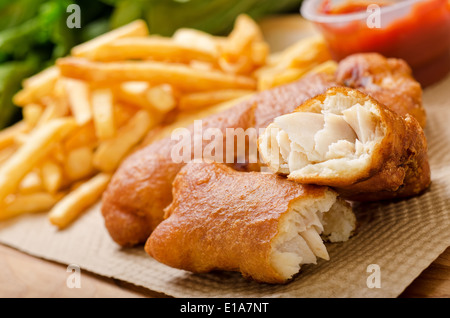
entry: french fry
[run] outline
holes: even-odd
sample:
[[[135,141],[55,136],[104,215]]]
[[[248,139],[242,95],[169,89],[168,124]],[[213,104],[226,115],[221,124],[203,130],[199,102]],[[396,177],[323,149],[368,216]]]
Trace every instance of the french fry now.
[[[170,63],[145,61],[143,62],[134,61],[114,62],[108,63],[94,62],[77,58],[69,57],[58,59],[57,63],[61,72],[65,76],[75,78],[82,80],[100,82],[148,81],[154,84],[170,84],[177,88],[186,91],[195,91],[219,89],[233,88],[252,89],[256,89],[256,83],[254,79],[246,76],[240,76],[229,74],[225,74],[219,71],[201,71],[193,69],[186,65]]]
[[[151,87],[145,92],[146,98],[153,107],[155,109],[160,112],[165,113],[175,108],[176,104],[176,101],[173,88],[170,85],[164,84],[152,87]]]
[[[189,64],[190,67],[197,70],[202,71],[210,71],[214,69],[214,65],[211,63],[200,61],[192,60]]]
[[[62,142],[58,142],[53,146],[48,156],[48,159],[52,159],[60,163],[64,163],[65,159],[66,159],[67,149],[65,149]],[[74,134],[73,133],[69,134],[70,135]]]
[[[1,149],[0,150],[0,166],[9,159],[10,156],[17,150],[18,146],[16,145],[12,145],[5,148]]]
[[[121,84],[118,88],[114,90],[119,101],[137,106],[146,110],[153,114],[157,118],[176,107],[177,102],[174,90],[170,85],[166,84],[157,85],[152,87],[148,82],[126,82]]]
[[[23,194],[28,194],[36,192],[43,190],[43,185],[41,177],[37,171],[30,171],[23,179],[20,184],[19,187],[19,192]]]
[[[47,96],[42,98],[42,101],[45,107],[41,116],[40,117],[36,126],[40,126],[46,124],[51,120],[56,118],[60,118],[69,115],[69,107],[67,101],[57,97],[53,96]]]
[[[294,68],[290,68],[277,72],[268,72],[263,74],[259,76],[258,81],[258,90],[264,90],[268,89],[284,84],[292,82],[299,79],[307,73],[308,69]]]
[[[114,172],[126,156],[139,147],[168,135],[175,127],[184,127],[195,120],[229,107],[248,98],[258,89],[265,89],[293,81],[309,73],[319,72],[334,73],[337,63],[332,62],[322,37],[306,38],[280,53],[271,54],[258,25],[248,15],[240,15],[236,20],[233,31],[226,37],[215,36],[193,29],[178,29],[171,38],[150,36],[145,21],[138,20],[73,48],[70,56],[58,59],[55,65],[23,81],[23,89],[14,96],[14,102],[22,107],[23,121],[0,132],[0,220],[24,213],[30,213],[52,209],[48,216],[51,223],[62,229],[71,223],[88,207],[99,199]],[[70,192],[61,200],[62,190],[71,188]]]
[[[120,128],[115,138],[103,141],[95,151],[93,161],[94,167],[104,172],[113,172],[119,165],[122,160],[139,141],[144,137],[147,132],[154,124],[153,120],[147,111],[141,110],[136,113],[122,128]]]
[[[321,63],[332,58],[322,36],[318,36],[314,35],[314,36],[307,37],[300,40],[286,49],[276,56],[276,59],[272,59],[271,67],[275,66],[279,69],[283,69],[291,67],[296,68],[310,68],[310,67]]]
[[[87,147],[80,147],[82,148],[77,148],[70,151],[67,155],[64,170],[66,175],[72,180],[78,180],[90,176],[94,172],[94,168],[92,164],[93,152],[91,148]]]
[[[193,60],[205,61],[214,63],[217,58],[216,54],[207,49],[206,50],[190,45],[178,43],[169,38],[159,37],[140,37],[136,38],[124,38],[113,41],[97,49],[91,56],[92,60],[107,62],[135,59],[147,59],[176,62],[187,63]]]
[[[331,75],[335,73],[337,69],[338,65],[337,62],[336,62],[332,60],[328,60],[314,67],[307,72],[307,74],[316,73],[326,73]]]
[[[50,212],[48,216],[50,222],[61,229],[66,227],[82,213],[87,208],[93,204],[98,200],[110,181],[111,175],[104,173],[100,173],[82,184],[59,201]]]
[[[53,194],[57,192],[60,188],[63,182],[63,173],[62,169],[59,164],[52,160],[48,159],[42,164],[41,169],[41,173],[43,186],[46,191]]]
[[[253,62],[250,57],[243,55],[242,54],[239,58],[235,59],[231,62],[222,56],[219,60],[218,62],[220,67],[225,73],[238,74],[246,74],[251,73],[254,68],[254,66]]]
[[[57,67],[53,65],[53,66],[48,67],[38,73],[23,80],[23,84],[22,82],[24,88],[36,87],[44,84],[45,87],[49,82],[52,82],[56,80],[59,76],[59,71]]]
[[[252,44],[251,51],[251,58],[255,65],[260,66],[264,65],[265,64],[270,52],[269,45],[265,42],[260,41],[262,42],[257,42]]]
[[[233,29],[222,47],[223,54],[229,58],[231,58],[242,55],[243,53],[248,47],[253,42],[263,41],[262,33],[257,23],[246,14],[240,14],[236,19],[235,25]]]
[[[176,31],[172,37],[172,40],[176,43],[195,48],[200,50],[207,51],[213,56],[217,56],[219,52],[218,48],[218,44],[217,37],[212,36],[212,35],[205,32],[193,29],[181,28]]]
[[[33,103],[34,104],[29,104],[23,107],[22,113],[24,120],[27,124],[29,128],[32,128],[37,125],[43,113],[43,108],[41,105]]]
[[[314,67],[331,60],[331,56],[324,40],[322,36],[311,36],[300,40],[283,51],[270,56],[266,65],[256,70],[254,74],[258,81],[258,90],[262,90],[267,89],[296,80],[310,72]],[[324,71],[332,69],[332,64],[326,64],[323,68]]]
[[[113,98],[112,93],[110,89],[96,89],[91,92],[91,98],[93,117],[96,135],[99,140],[103,140],[111,138],[115,136],[116,132],[116,128],[114,120],[113,102]]]
[[[12,199],[3,206],[0,212],[0,221],[5,220],[22,214],[29,213],[35,213],[47,211],[51,209],[61,197],[60,195],[53,195],[49,193],[45,192],[37,192],[35,193],[14,195]]]
[[[254,93],[254,91],[250,90],[220,90],[216,91],[200,92],[196,93],[186,94],[180,97],[178,108],[182,111],[187,111],[201,108],[224,102],[230,100],[237,98]]]
[[[56,66],[52,66],[33,76],[25,80],[23,84],[24,88],[17,93],[13,98],[14,103],[19,106],[24,106],[28,104],[34,103],[38,103],[42,97],[46,96],[52,93],[52,90],[59,76],[59,70]]]
[[[118,39],[129,37],[147,36],[149,32],[145,21],[141,20],[137,20],[128,24],[113,30],[84,43],[78,45],[71,49],[71,55],[81,57],[88,57],[95,54],[96,50],[101,48],[102,46],[111,42]]]
[[[28,134],[24,132],[20,133],[17,133],[14,138],[14,143],[20,146],[21,145],[23,145],[28,140],[29,136],[29,134]]]
[[[150,86],[151,85],[147,82],[139,81],[129,81],[131,82],[127,82],[121,83],[120,87],[123,91],[127,92],[130,96],[135,95],[139,95],[145,93],[145,92]]]
[[[24,133],[28,130],[28,126],[25,121],[21,121],[11,126],[0,131],[0,149],[2,149],[10,146],[14,144],[17,134]]]
[[[125,103],[132,104],[138,107],[145,109],[149,111],[153,111],[154,109],[153,105],[149,101],[146,95],[146,93],[151,85],[147,82],[132,81],[126,82],[120,84],[114,91],[118,100]]]
[[[305,40],[305,45],[307,45],[307,48],[302,49],[292,58],[290,66],[297,68],[307,68],[316,65],[332,59],[331,54],[327,47],[325,40],[321,37],[312,37]]]
[[[124,126],[140,109],[129,104],[123,103],[116,103],[115,106],[114,110],[114,114],[116,125],[118,128]]]
[[[48,124],[38,128],[31,133],[25,144],[20,147],[9,159],[0,166],[0,203],[5,199],[7,195],[13,193],[18,187],[21,180],[28,172],[32,170],[41,159],[48,154],[54,144],[60,140],[75,128],[76,124],[72,119],[67,118],[63,119],[55,119],[49,122]]]
[[[98,141],[96,136],[94,124],[92,121],[78,127],[65,139],[64,143],[64,147],[63,147],[65,151],[69,151],[74,149],[87,146],[86,147],[94,148],[98,145]]]
[[[79,80],[71,79],[68,78],[64,81],[66,93],[69,101],[69,105],[73,115],[78,125],[82,125],[88,122],[92,119],[92,113],[90,103],[89,89],[88,84],[84,82]]]

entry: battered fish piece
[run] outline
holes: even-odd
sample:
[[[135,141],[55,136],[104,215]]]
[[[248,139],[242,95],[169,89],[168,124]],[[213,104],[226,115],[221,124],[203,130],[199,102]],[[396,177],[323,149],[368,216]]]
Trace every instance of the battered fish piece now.
[[[258,146],[263,160],[273,171],[287,176],[289,180],[293,180],[300,183],[332,186],[345,198],[350,200],[367,201],[407,197],[417,195],[430,185],[430,171],[427,153],[427,142],[423,131],[416,119],[408,114],[400,116],[369,96],[355,89],[337,87],[328,89],[326,93],[309,100],[299,107],[292,113],[275,118],[258,140]]]
[[[388,59],[378,54],[354,54],[339,63],[336,76],[324,74],[316,74],[304,77],[299,81],[256,94],[251,98],[236,105],[220,114],[224,118],[230,117],[229,128],[236,127],[243,128],[254,127],[258,133],[260,128],[265,128],[277,117],[291,112],[308,99],[325,92],[327,88],[344,85],[355,88],[372,96],[401,116],[409,114],[416,118],[421,124],[425,126],[425,113],[422,106],[420,85],[411,77],[411,71],[404,61],[396,59]],[[114,176],[103,198],[102,211],[106,226],[111,236],[119,245],[130,246],[145,242],[152,231],[163,219],[163,210],[172,200],[172,182],[179,170],[183,167],[185,163],[173,163],[170,155],[172,147],[177,144],[168,137],[153,143],[140,150],[124,161]],[[383,190],[388,189],[386,197],[392,196],[392,191],[405,196],[424,187],[429,172],[426,165],[413,167],[414,161],[403,167],[405,177],[400,172],[400,168],[393,169],[398,174],[393,174],[392,186],[387,186],[387,176],[381,175],[375,199],[381,196]],[[362,178],[370,178],[369,187],[375,183],[375,178],[364,172],[351,183],[342,186],[339,191],[344,191],[344,187],[351,186],[350,194],[354,195],[358,184],[365,199],[369,198]],[[251,165],[233,165],[238,169],[254,170],[259,168],[259,164]],[[405,184],[417,186],[415,191],[401,185],[402,191],[394,190],[402,184],[399,180],[404,180]],[[238,119],[249,107],[253,107],[253,117],[249,114]],[[211,127],[210,116],[202,120],[206,126]],[[424,169],[421,177],[410,172]],[[412,158],[420,158],[419,154],[413,154]],[[217,128],[224,129],[227,125],[222,125]],[[417,139],[421,138],[422,134],[418,134]],[[387,165],[384,171],[388,174]],[[252,124],[248,121],[252,117]],[[421,164],[426,161],[422,158]]]
[[[178,163],[173,162],[171,155],[172,148],[179,142],[168,137],[150,144],[131,155],[124,161],[114,175],[102,199],[102,212],[107,230],[114,241],[122,246],[131,246],[145,242],[153,230],[163,219],[163,210],[172,200],[172,183],[176,175],[185,164],[184,162]],[[324,92],[327,88],[337,85],[329,75],[321,74],[308,76],[297,82],[259,93],[253,97],[219,113],[203,118],[203,131],[210,127],[220,129],[225,136],[225,128],[265,128],[275,117],[292,111],[300,104],[309,98]],[[248,166],[236,164],[235,168],[248,169]],[[193,131],[193,126],[189,126],[188,130]]]
[[[105,221],[105,225],[114,241],[123,246],[130,246],[145,242],[153,229],[163,220],[163,210],[172,200],[172,183],[176,175],[187,162],[177,162],[172,157],[172,150],[180,142],[169,137],[155,142],[131,155],[122,163],[109,185],[102,198],[102,213]],[[223,145],[225,145],[226,128],[241,128],[246,129],[253,126],[254,105],[246,104],[236,109],[230,109],[212,116],[202,122],[203,132],[209,128],[219,129],[224,137]],[[202,151],[210,141],[203,140],[202,136],[194,133],[194,125],[190,125],[188,129],[191,140],[190,156],[188,161],[193,159],[194,151],[194,139],[200,139]],[[225,158],[227,152],[223,151]]]
[[[347,241],[355,229],[356,219],[349,204],[341,199],[337,198],[337,193],[327,187],[308,185],[301,185],[276,175],[256,172],[238,172],[222,164],[214,163],[188,163],[178,174],[174,181],[173,194],[173,202],[165,209],[166,218],[153,232],[146,243],[145,249],[150,256],[169,266],[197,273],[203,273],[215,270],[238,271],[245,277],[261,282],[270,283],[285,283],[298,273],[302,264],[315,264],[318,258],[328,260],[329,256],[321,235],[333,242]]]
[[[419,83],[413,78],[411,69],[404,60],[393,58],[387,58],[377,53],[363,53],[351,55],[339,62],[335,80],[344,86],[357,89],[371,96],[401,116],[408,114],[412,115],[419,123],[424,128],[426,124],[426,113],[422,103],[422,89]]]

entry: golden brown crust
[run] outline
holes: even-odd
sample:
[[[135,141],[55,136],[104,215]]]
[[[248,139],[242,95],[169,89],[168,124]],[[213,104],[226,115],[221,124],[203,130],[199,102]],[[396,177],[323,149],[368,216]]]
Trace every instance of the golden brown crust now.
[[[422,127],[425,127],[426,121],[426,114],[422,104],[422,90],[420,84],[413,78],[411,69],[406,62],[400,59],[392,58],[387,58],[377,53],[362,53],[352,55],[340,61],[336,74],[336,80],[341,84],[348,87],[357,89],[369,95],[388,107],[397,114],[402,115],[410,114],[417,120]]]
[[[428,187],[430,183],[430,170],[428,160],[426,136],[416,119],[410,115],[400,116],[373,98],[357,90],[341,87],[330,88],[326,93],[309,100],[295,110],[302,112],[319,112],[318,106],[330,95],[342,94],[356,100],[362,105],[368,100],[375,109],[380,121],[384,136],[382,140],[375,145],[371,152],[371,161],[369,166],[355,174],[346,174],[342,173],[334,177],[313,175],[301,176],[297,174],[288,178],[301,183],[325,185],[333,187],[345,198],[350,200],[367,201],[405,197],[416,195]]]
[[[103,197],[102,204],[102,213],[104,217],[106,227],[114,241],[123,246],[130,246],[145,242],[151,232],[163,219],[163,210],[172,200],[171,190],[172,182],[179,170],[183,167],[184,163],[173,163],[170,154],[172,148],[178,141],[172,141],[169,137],[150,144],[131,155],[123,162],[115,174]],[[231,108],[203,119],[203,130],[209,127],[218,128],[224,133],[225,128],[241,128],[245,129],[249,127],[262,128],[277,116],[291,111],[308,98],[323,92],[329,87],[336,85],[328,75],[318,74],[307,77],[303,80],[267,91],[261,92],[250,99],[242,102]],[[237,164],[237,169],[255,170],[259,168],[259,164]],[[193,125],[187,128],[192,131]]]
[[[275,117],[291,112],[309,98],[321,94],[328,88],[339,84],[350,86],[367,93],[387,105],[394,111],[402,115],[408,113],[417,118],[422,126],[425,124],[425,113],[422,107],[420,85],[412,78],[410,69],[403,61],[395,59],[387,59],[377,54],[357,54],[340,62],[336,76],[337,82],[333,76],[322,74],[306,76],[297,82],[262,92],[222,113],[232,119],[242,110],[254,105],[253,126],[257,129],[267,127]],[[143,243],[155,227],[163,218],[163,210],[171,201],[171,183],[177,173],[184,165],[170,162],[170,149],[175,143],[166,138],[143,148],[125,160],[114,176],[103,198],[102,211],[107,229],[115,241],[120,245],[127,246]],[[390,173],[390,178],[386,175],[378,183],[395,188],[403,177],[402,173],[404,169],[405,179],[423,185],[429,177],[429,171],[426,158],[422,151],[424,141],[419,133],[418,140],[411,140],[411,150],[420,152],[408,163],[404,163],[405,169],[393,168],[387,164],[383,170]],[[236,168],[247,170],[260,169],[258,164],[243,164]],[[253,125],[245,121],[229,126],[245,128]],[[360,187],[365,188],[363,181],[372,174],[360,175]],[[407,195],[413,191],[406,186],[400,193]],[[372,175],[371,183],[377,183]],[[420,168],[423,172],[419,177],[418,173]],[[412,125],[410,131],[416,130]],[[418,189],[424,187],[415,185]],[[388,192],[388,198],[393,192]],[[380,155],[379,160],[384,158]]]
[[[265,91],[259,93],[248,102],[256,102],[255,117],[255,128],[258,129],[267,127],[272,122],[274,118],[291,112],[308,99],[325,92],[328,88],[333,87],[338,85],[332,75],[321,73],[306,76],[296,82],[287,85],[279,86],[273,89]]]
[[[393,125],[389,135],[384,142],[385,151],[379,155],[380,158],[384,156],[386,160],[382,167],[369,178],[366,180],[355,183],[351,186],[338,189],[342,196],[350,200],[361,201],[372,201],[388,199],[412,197],[419,194],[428,188],[431,182],[431,176],[427,151],[427,143],[425,135],[418,122],[411,115],[406,115],[403,120],[401,125]],[[395,126],[400,127],[395,130]],[[391,151],[390,155],[387,150]]]
[[[172,200],[171,192],[173,180],[180,169],[184,166],[184,162],[176,163],[171,156],[172,148],[180,142],[167,137],[139,150],[128,157],[121,165],[113,177],[102,199],[102,211],[105,221],[105,225],[114,241],[123,246],[130,246],[145,242],[151,232],[163,219],[163,210]],[[246,104],[237,109],[230,109],[218,114],[213,115],[202,121],[202,129],[206,130],[210,127],[220,129],[224,136],[226,128],[247,128],[253,125],[254,105]],[[194,126],[192,125],[187,128],[191,133],[192,138],[194,138]],[[191,139],[191,154],[193,154],[194,143]],[[202,150],[208,142],[204,141],[202,145]]]
[[[180,163],[175,163],[171,160],[170,153],[172,143],[169,139],[156,142],[150,147],[133,154],[125,160],[115,174],[103,196],[101,208],[105,223],[111,237],[121,246],[130,246],[145,242],[151,232],[163,219],[162,211],[171,201],[171,184],[179,170],[184,166]]]
[[[273,174],[266,174],[254,172],[238,172],[222,164],[214,163],[189,163],[178,173],[173,185],[173,201],[166,209],[167,218],[152,233],[145,246],[147,253],[160,262],[173,267],[199,273],[215,270],[240,271],[244,276],[258,281],[270,283],[282,283],[286,281],[273,267],[269,259],[272,241],[277,234],[281,216],[287,212],[292,201],[304,197],[312,198],[322,197],[327,189],[326,187],[300,185]]]

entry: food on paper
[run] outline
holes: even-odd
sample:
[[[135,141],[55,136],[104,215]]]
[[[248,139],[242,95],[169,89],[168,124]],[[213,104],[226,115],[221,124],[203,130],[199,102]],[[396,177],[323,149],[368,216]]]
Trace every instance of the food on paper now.
[[[172,155],[172,148],[179,144],[177,139],[172,140],[170,135],[161,139],[157,139],[128,157],[121,165],[114,175],[102,199],[102,212],[105,219],[105,224],[111,236],[119,245],[126,246],[136,245],[145,241],[153,230],[163,219],[164,214],[163,209],[172,201],[172,183],[177,173],[191,158],[191,151],[187,160],[183,162],[174,162]],[[258,93],[224,109],[219,108],[216,113],[210,114],[202,119],[202,127],[204,132],[208,127],[219,129],[225,138],[226,128],[255,128],[256,133],[261,128],[266,127],[275,117],[292,111],[305,100],[323,92],[328,88],[337,85],[325,74],[313,74],[297,82]],[[211,141],[193,136],[194,126],[192,123],[186,130],[192,138],[200,138],[202,144],[206,145]],[[234,149],[230,152],[232,163],[236,163]],[[203,145],[200,150],[203,154]]]
[[[111,177],[111,175],[106,173],[100,173],[79,185],[54,205],[49,214],[49,219],[51,223],[62,229],[67,226],[90,206],[97,202],[98,198],[101,196]]]
[[[76,126],[75,122],[71,119],[57,119],[46,125],[32,132],[23,145],[6,160],[0,167],[0,202],[4,201],[7,196],[13,193],[17,190],[22,179],[32,170],[35,165],[51,151],[55,144],[73,130]]]
[[[127,157],[114,175],[102,199],[102,213],[105,220],[105,225],[114,241],[123,246],[130,246],[145,242],[152,231],[163,219],[164,214],[163,210],[172,201],[172,183],[179,170],[196,155],[195,146],[196,141],[200,143],[200,160],[204,149],[210,142],[203,139],[203,135],[196,133],[195,124],[191,124],[184,132],[186,137],[189,141],[189,146],[186,152],[180,154],[185,157],[175,161],[173,151],[180,141],[169,136],[154,142]],[[223,137],[223,145],[226,145],[226,128],[241,128],[245,129],[253,126],[253,104],[247,103],[238,108],[233,107],[203,119],[200,125],[202,131],[211,128],[219,130]],[[182,150],[176,150],[178,154]],[[233,161],[235,155],[233,149]],[[224,158],[227,152],[223,152]]]
[[[315,264],[318,258],[328,260],[329,256],[321,234],[334,242],[346,241],[355,229],[356,219],[349,204],[337,197],[337,193],[327,187],[300,185],[273,174],[264,174],[257,172],[238,172],[223,164],[213,163],[189,163],[177,175],[173,184],[173,201],[165,210],[166,218],[153,232],[146,243],[145,250],[155,259],[169,266],[198,273],[203,273],[215,270],[240,271],[243,276],[260,282],[271,283],[285,283],[300,271],[301,264]]]
[[[14,97],[14,102],[22,108],[23,120],[0,132],[0,204],[2,210],[15,212],[0,212],[4,218],[45,209],[49,210],[59,201],[68,198],[78,185],[87,184],[100,173],[113,174],[127,156],[174,126],[185,126],[196,118],[216,113],[228,103],[250,97],[257,92],[256,71],[267,63],[270,53],[257,24],[245,14],[236,19],[234,30],[227,36],[214,36],[194,29],[180,29],[171,37],[149,35],[146,23],[140,19],[72,48],[71,55],[57,60],[56,64],[24,80],[22,89]],[[67,226],[81,214],[79,206],[69,205],[64,209],[72,216],[52,223],[62,228]],[[29,208],[32,199],[36,197],[36,209]],[[160,198],[165,204],[170,195],[170,189],[169,194]],[[58,130],[60,125],[69,125],[70,128]],[[99,199],[102,193],[97,190],[95,198]],[[316,65],[316,61],[310,60],[310,65]],[[164,209],[162,204],[157,210]],[[239,127],[246,127],[243,122]]]
[[[170,163],[175,169],[160,169],[161,164],[168,165],[170,152],[166,147],[174,144],[168,136],[156,146],[149,141],[149,146],[145,147],[128,158],[114,176],[103,200],[102,210],[106,220],[106,225],[112,237],[121,245],[131,245],[142,243],[155,227],[162,220],[164,207],[171,202],[171,184],[177,172],[183,166]],[[362,54],[351,57],[335,66],[337,70],[343,70],[351,66],[356,69],[363,70],[361,75],[355,74],[355,79],[361,79],[359,90],[372,90],[395,111],[399,105],[405,105],[404,108],[399,108],[399,112],[409,112],[413,114],[420,114],[419,119],[425,117],[421,101],[421,90],[415,90],[417,84],[402,67],[403,63],[394,59],[387,59],[378,55]],[[335,86],[356,86],[355,82],[347,81],[344,77],[324,72],[307,75],[298,81],[258,93],[233,106],[234,111],[254,104],[253,128],[257,130],[265,128],[277,117],[291,112],[308,99],[323,93],[329,88]],[[403,94],[383,94],[377,91],[386,88],[375,82],[367,81],[367,85],[362,85],[364,77],[377,78],[380,74],[404,84]],[[135,194],[131,193],[124,195],[122,183],[126,182],[139,190],[139,200],[135,199]],[[255,164],[242,167],[244,169],[255,169]],[[426,170],[422,178],[427,179]],[[139,171],[139,174],[131,173],[131,171]],[[399,68],[389,66],[398,64]],[[372,62],[376,67],[370,68]],[[362,65],[367,65],[369,69],[362,67]],[[148,182],[155,185],[149,187]],[[245,127],[250,127],[247,122]]]
[[[258,144],[262,158],[273,171],[287,176],[288,179],[304,184],[326,185],[335,188],[344,198],[352,200],[376,200],[416,196],[430,185],[430,169],[428,161],[427,146],[425,135],[417,120],[409,114],[401,116],[362,92],[348,88],[340,87],[328,89],[326,93],[309,100],[300,106],[292,113],[276,117],[260,138]]]
[[[307,37],[283,51],[271,54],[258,26],[249,16],[240,15],[229,36],[214,36],[198,30],[180,28],[172,37],[150,36],[145,22],[138,20],[73,48],[70,56],[58,59],[55,65],[25,80],[14,100],[22,109],[23,120],[0,133],[0,220],[28,213],[47,211],[49,221],[60,229],[66,228],[102,197],[101,211],[110,237],[122,247],[145,243],[147,252],[165,264],[195,272],[204,272],[216,269],[241,271],[244,276],[261,282],[282,283],[289,281],[304,264],[316,263],[318,258],[329,259],[323,240],[334,242],[347,240],[355,229],[355,218],[348,203],[338,196],[351,200],[375,200],[416,195],[429,185],[429,172],[423,128],[426,118],[422,105],[420,85],[413,79],[408,65],[402,61],[375,54],[356,54],[338,63],[332,60],[324,39],[319,36]],[[261,173],[266,168],[257,157],[257,138],[260,134],[260,154],[278,175]],[[243,131],[243,148],[235,145],[236,131]],[[274,125],[282,132],[274,135],[269,132]],[[188,141],[180,149],[180,141],[172,133]],[[206,248],[212,253],[198,256]],[[303,171],[311,166],[313,173]],[[277,167],[275,158],[282,161]]]
[[[61,194],[56,194],[56,195],[46,192],[37,191],[27,194],[23,194],[19,193],[7,199],[5,207],[4,207],[0,216],[0,220],[5,220],[22,214],[29,213],[45,212],[52,208],[61,198]]]

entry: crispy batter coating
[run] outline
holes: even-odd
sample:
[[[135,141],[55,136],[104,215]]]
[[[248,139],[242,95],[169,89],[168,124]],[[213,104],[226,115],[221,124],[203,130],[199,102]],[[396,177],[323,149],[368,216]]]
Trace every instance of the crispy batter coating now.
[[[422,105],[422,90],[420,84],[413,78],[411,69],[405,61],[395,58],[387,58],[377,53],[362,53],[352,55],[340,61],[336,74],[336,80],[344,86],[357,89],[371,96],[381,103],[385,105],[395,112],[401,115],[411,114],[423,128],[426,122],[426,115],[425,110]]]
[[[317,162],[313,161],[306,162],[292,171],[284,172],[289,179],[300,183],[324,185],[330,186],[337,190],[343,197],[349,200],[368,201],[408,197],[419,194],[430,185],[430,171],[427,152],[427,142],[424,132],[415,118],[408,114],[401,116],[391,110],[373,98],[357,90],[342,87],[330,88],[326,93],[309,100],[297,108],[294,113],[322,113],[326,107],[326,112],[337,115],[341,115],[354,106],[364,108],[368,117],[365,121],[362,114],[355,112],[355,117],[360,116],[355,124],[374,122],[372,128],[363,125],[367,135],[373,135],[372,139],[365,142],[357,140],[360,144],[360,149],[366,149],[356,156],[353,151],[345,155],[337,155],[331,158],[323,158]],[[268,138],[260,138],[259,143],[261,153],[266,154],[270,153],[268,147],[273,149],[274,145],[267,142]],[[273,158],[266,155],[265,161],[277,172],[282,172],[279,167],[272,164]],[[333,100],[334,96],[338,102],[334,104],[326,101]],[[313,140],[318,141],[316,133]],[[330,147],[326,155],[330,156]],[[296,136],[290,135],[291,140]],[[271,133],[268,128],[266,134]],[[312,155],[305,151],[308,156]]]
[[[425,113],[422,106],[420,85],[411,76],[411,71],[404,61],[396,59],[387,59],[378,54],[355,54],[340,62],[336,76],[321,74],[307,76],[296,82],[256,94],[251,98],[238,104],[218,115],[231,120],[227,123],[223,121],[217,128],[222,129],[236,127],[244,128],[253,127],[257,129],[267,127],[275,117],[291,112],[308,99],[324,92],[328,88],[342,85],[355,88],[370,95],[400,115],[410,114],[417,119],[421,126],[425,125]],[[163,220],[163,210],[171,201],[172,182],[184,163],[173,163],[170,156],[171,149],[177,143],[166,138],[155,142],[139,150],[124,161],[116,173],[103,197],[102,210],[106,226],[111,236],[119,245],[130,246],[144,242],[153,230]],[[422,134],[418,134],[416,141],[412,140],[412,134],[407,137],[411,145],[408,149],[414,152],[411,162],[404,161],[404,181],[410,185],[424,184],[429,174],[423,149]],[[240,170],[259,170],[259,164],[237,164],[233,167]],[[388,182],[388,177],[393,179],[392,183],[397,184],[402,177],[399,173],[400,169],[393,169],[398,173],[383,177],[383,182]],[[213,127],[213,115],[202,120],[205,125]],[[404,185],[398,186],[403,189],[394,193],[412,193],[412,190]],[[407,131],[415,131],[413,120],[407,119],[405,125],[410,126]],[[386,197],[392,196],[392,190],[388,190]],[[365,187],[363,181],[359,179],[360,186]],[[387,165],[384,171],[389,171]],[[382,191],[377,196],[382,197]]]
[[[129,246],[145,242],[151,232],[163,219],[163,209],[172,201],[172,182],[179,171],[185,164],[185,162],[175,162],[172,158],[172,148],[180,142],[169,137],[155,142],[131,155],[122,163],[109,185],[102,198],[102,212],[106,226],[112,238],[120,245]],[[222,113],[212,115],[202,122],[202,129],[206,130],[210,127],[220,129],[224,137],[226,128],[246,128],[253,125],[253,105],[248,103],[237,109],[229,109]],[[194,135],[194,124],[188,127],[191,138],[191,155],[194,155],[194,138],[198,138],[198,135]],[[202,140],[202,150],[209,143]]]
[[[295,204],[308,200],[307,206],[312,206],[311,202],[319,201],[328,203],[326,213],[337,197],[329,188],[310,185],[300,185],[273,174],[267,174],[256,172],[238,172],[222,164],[214,163],[189,163],[179,173],[175,179],[173,189],[173,201],[166,209],[166,219],[154,230],[145,245],[145,250],[155,259],[169,266],[198,273],[202,273],[215,270],[240,271],[244,276],[260,282],[273,283],[284,283],[300,270],[299,265],[287,275],[278,267],[275,253],[277,237],[284,235],[287,230],[281,223]],[[307,252],[299,250],[293,243],[297,238],[301,240],[300,231],[316,230],[313,224],[304,225],[316,214],[297,210],[298,217],[296,225],[292,227],[293,232],[280,252],[286,252],[283,263],[292,253],[299,253],[299,263],[315,263],[315,257],[310,261],[306,261]],[[316,233],[320,245],[324,247],[320,237]],[[308,216],[303,220],[302,212]]]
[[[179,142],[167,137],[143,148],[128,157],[121,165],[114,175],[102,198],[102,213],[104,217],[106,227],[114,241],[123,246],[130,246],[145,242],[152,231],[163,219],[163,210],[172,200],[172,182],[184,163],[174,163],[170,155],[172,147]],[[245,129],[249,127],[262,128],[278,115],[292,111],[300,104],[309,98],[323,92],[329,87],[336,85],[328,75],[322,74],[317,74],[305,78],[301,81],[259,93],[250,99],[242,102],[223,112],[209,116],[203,120],[203,130],[209,127],[218,128],[223,132],[228,128],[241,128]],[[249,165],[237,165],[236,168],[243,169],[250,169]],[[188,129],[193,130],[192,124]]]

